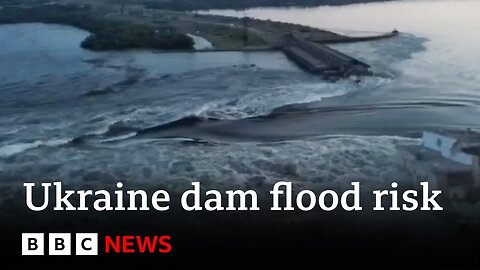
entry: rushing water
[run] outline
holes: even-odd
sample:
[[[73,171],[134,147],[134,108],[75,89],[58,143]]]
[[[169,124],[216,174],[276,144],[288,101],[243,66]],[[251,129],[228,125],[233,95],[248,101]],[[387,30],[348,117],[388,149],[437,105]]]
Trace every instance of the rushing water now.
[[[182,187],[196,179],[219,188],[230,186],[250,187],[266,185],[287,178],[300,184],[338,188],[356,178],[366,185],[380,181],[411,180],[400,167],[397,144],[417,144],[416,138],[421,130],[480,128],[480,53],[477,49],[480,18],[474,13],[480,9],[480,1],[409,1],[306,9],[255,9],[247,11],[248,16],[295,22],[339,30],[386,32],[396,28],[404,34],[389,40],[341,45],[334,47],[370,63],[377,76],[364,78],[359,82],[354,78],[332,83],[305,73],[278,52],[246,53],[235,52],[179,53],[164,53],[140,51],[95,53],[83,50],[78,45],[89,33],[69,27],[54,25],[32,24],[0,26],[0,177],[3,183],[40,179],[61,179],[70,183],[127,181],[167,185],[171,188]],[[210,13],[240,15],[232,11],[210,11]]]

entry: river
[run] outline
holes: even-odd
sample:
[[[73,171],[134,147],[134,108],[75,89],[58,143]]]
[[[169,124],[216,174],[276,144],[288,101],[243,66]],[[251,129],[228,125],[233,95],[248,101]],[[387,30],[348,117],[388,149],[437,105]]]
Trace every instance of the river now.
[[[301,185],[337,189],[349,184],[352,179],[362,180],[365,190],[393,180],[412,181],[402,168],[397,146],[401,144],[418,144],[418,136],[423,130],[480,128],[480,53],[476,46],[480,40],[476,34],[480,19],[475,13],[480,7],[480,1],[402,1],[333,7],[274,9],[267,8],[247,10],[247,16],[301,23],[353,34],[390,31],[395,28],[403,32],[399,37],[380,41],[338,45],[333,47],[370,63],[376,76],[361,79],[351,78],[332,83],[302,71],[279,52],[248,52],[161,53],[150,51],[136,51],[95,53],[80,49],[79,44],[89,33],[66,26],[37,24],[8,25],[0,26],[0,176],[3,184],[19,183],[32,178],[61,179],[69,183],[112,183],[119,179],[134,183],[159,184],[175,189],[182,189],[195,179],[216,187],[256,187],[267,186],[281,179],[289,179]],[[207,11],[216,14],[242,15],[236,11]]]

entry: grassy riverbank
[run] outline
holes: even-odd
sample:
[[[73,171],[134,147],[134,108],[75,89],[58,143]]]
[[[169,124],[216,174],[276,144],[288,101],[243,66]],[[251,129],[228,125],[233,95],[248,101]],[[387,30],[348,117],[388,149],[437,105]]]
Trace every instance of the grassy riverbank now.
[[[152,26],[152,25],[114,17],[105,16],[105,14],[99,14],[87,7],[68,5],[41,5],[26,8],[20,7],[5,7],[0,10],[0,24],[29,23],[38,22],[42,23],[61,24],[77,27],[88,31],[92,33],[89,37],[82,42],[81,47],[97,51],[112,50],[120,50],[136,48],[143,48],[165,50],[193,50],[193,40],[183,33],[177,32],[174,28],[166,27],[162,28]]]

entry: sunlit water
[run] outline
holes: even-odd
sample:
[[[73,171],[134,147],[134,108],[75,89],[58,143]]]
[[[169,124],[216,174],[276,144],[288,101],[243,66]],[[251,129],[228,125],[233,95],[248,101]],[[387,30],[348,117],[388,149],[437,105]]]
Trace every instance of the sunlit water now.
[[[454,101],[464,101],[469,105],[478,105],[480,95],[478,86],[480,82],[480,52],[478,48],[480,37],[476,34],[480,28],[480,18],[477,13],[480,8],[480,1],[446,1],[396,1],[392,2],[363,4],[334,7],[300,8],[288,8],[284,9],[268,8],[252,9],[245,12],[229,11],[210,11],[206,13],[234,16],[241,16],[245,14],[251,17],[309,25],[337,32],[353,35],[367,35],[383,33],[396,29],[403,33],[410,34],[428,39],[423,45],[427,48],[413,54],[411,59],[399,61],[390,57],[401,52],[403,46],[407,45],[400,40],[359,43],[349,45],[333,46],[339,49],[374,64],[378,61],[379,65],[387,65],[399,72],[392,87],[414,88],[417,92],[412,94],[408,89],[398,89],[387,94],[386,99],[397,98],[416,100],[424,98],[431,100]],[[405,94],[397,91],[409,91]]]
[[[83,50],[78,45],[89,33],[66,26],[34,24],[0,26],[0,178],[3,183],[18,183],[25,180],[60,179],[73,183],[111,183],[117,180],[165,185],[173,189],[181,189],[195,179],[218,187],[263,187],[282,179],[290,179],[299,185],[341,188],[354,179],[363,181],[365,189],[393,180],[412,181],[402,168],[397,148],[398,144],[418,144],[416,138],[422,130],[479,128],[480,124],[480,55],[478,50],[480,17],[475,16],[480,7],[480,1],[410,1],[304,9],[255,9],[247,11],[248,16],[301,23],[339,31],[387,32],[395,28],[403,32],[399,37],[381,41],[340,45],[334,47],[371,64],[376,76],[364,78],[358,84],[354,78],[332,83],[302,71],[278,52],[246,53],[235,52],[207,53],[165,53],[141,51],[95,53]],[[210,11],[217,14],[241,15],[233,11]]]

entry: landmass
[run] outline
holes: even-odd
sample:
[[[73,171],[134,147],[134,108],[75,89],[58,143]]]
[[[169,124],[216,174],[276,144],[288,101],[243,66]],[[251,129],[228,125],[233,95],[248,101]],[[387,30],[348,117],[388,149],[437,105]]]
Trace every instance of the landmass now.
[[[83,41],[81,47],[97,51],[108,50],[118,50],[138,48],[144,48],[166,50],[191,50],[193,47],[193,40],[184,34],[179,32],[172,28],[162,28],[149,24],[114,16],[109,16],[89,6],[65,5],[40,5],[36,6],[26,7],[13,6],[0,8],[0,24],[27,23],[32,23],[37,22],[44,23],[69,25],[86,30],[93,33]]]
[[[232,0],[228,1],[224,0],[148,0],[143,2],[147,8],[167,9],[176,10],[194,10],[217,9],[241,9],[261,7],[290,7],[294,6],[305,7],[309,7],[325,5],[337,6],[350,4],[374,2],[381,2],[392,1],[390,0]]]
[[[251,0],[237,1],[201,0],[149,1],[117,0],[78,0],[74,1],[66,0],[53,1],[39,0],[0,0],[0,24],[25,23],[37,22],[69,25],[83,29],[93,33],[82,44],[83,48],[99,51],[106,50],[117,50],[139,48],[165,50],[193,50],[193,40],[186,34],[193,34],[204,38],[211,42],[216,50],[230,50],[277,49],[281,46],[281,39],[285,33],[296,33],[313,37],[318,42],[336,42],[352,41],[352,39],[341,35],[315,28],[301,25],[246,18],[238,18],[209,15],[204,15],[183,11],[171,5],[190,3],[190,9],[196,9],[194,5],[201,5],[205,8],[218,8],[221,2],[231,7],[237,7],[241,4],[253,4]],[[295,3],[300,4],[328,4],[332,2],[341,3],[360,2],[355,0],[328,1],[322,0],[300,0],[286,1],[259,0],[257,4],[270,4],[274,5]],[[169,9],[153,9],[148,7],[153,3],[164,5],[159,7]]]
[[[32,4],[49,3],[76,3],[94,5],[109,5],[113,4],[132,5],[142,5],[147,8],[185,11],[215,9],[241,9],[261,7],[290,7],[294,6],[301,7],[309,7],[325,5],[335,6],[362,3],[375,2],[381,2],[394,1],[392,0],[58,0],[54,1],[46,0],[0,0],[0,5],[18,5],[20,3]]]
[[[327,43],[354,42],[392,37],[396,35],[395,31],[376,36],[350,37],[317,28],[296,24],[257,19],[246,17],[241,18],[200,14],[186,10],[196,9],[201,3],[206,8],[217,8],[220,3],[228,3],[235,7],[240,4],[253,4],[251,0],[239,1],[198,0],[153,1],[147,2],[128,0],[113,1],[109,0],[82,0],[72,1],[68,0],[48,2],[41,0],[0,0],[0,24],[31,23],[35,22],[68,25],[86,30],[92,33],[80,44],[83,48],[97,51],[135,49],[151,49],[169,51],[194,51],[194,43],[192,35],[204,38],[214,45],[207,50],[221,51],[232,50],[244,51],[255,50],[281,50],[301,67],[310,72],[337,78],[353,75],[369,75],[368,65],[325,46]],[[262,0],[257,3],[277,5],[281,2],[293,4],[328,4],[330,1],[294,0],[289,2],[268,0]],[[190,6],[181,8],[170,5],[189,2]],[[365,2],[367,1],[343,0],[336,3]],[[150,8],[153,2],[159,5],[154,8]]]

